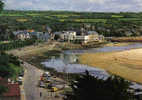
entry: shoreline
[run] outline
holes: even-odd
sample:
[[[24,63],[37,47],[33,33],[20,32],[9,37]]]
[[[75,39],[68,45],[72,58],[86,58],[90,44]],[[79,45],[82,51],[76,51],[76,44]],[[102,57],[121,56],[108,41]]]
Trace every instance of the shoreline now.
[[[62,52],[64,50],[75,50],[90,49],[88,48],[83,47],[79,44],[75,44],[69,43],[63,42],[65,43],[55,42],[47,42],[40,44],[36,45],[28,46],[21,48],[8,51],[7,52],[7,53],[12,54],[16,55],[14,56],[22,57],[26,57],[30,56],[28,57],[35,56],[44,56],[44,52],[45,53],[49,51],[53,51]],[[103,42],[105,43],[100,43],[93,47],[96,48],[105,46],[109,47],[116,46],[126,46],[134,43],[125,42],[123,43],[116,42],[112,43],[114,42]]]
[[[45,59],[49,59],[47,55],[54,54],[56,55],[56,53],[61,53],[63,49],[61,49],[61,43],[60,46],[58,42],[54,42],[52,43],[48,43],[40,44],[36,46],[31,46],[25,47],[19,50],[19,49],[9,51],[8,53],[12,53],[13,54],[16,56],[21,57],[19,58],[27,62],[32,64],[38,68],[40,68],[44,70],[45,70],[40,63],[41,62],[45,60]],[[97,68],[101,68],[113,74],[119,75],[120,76],[129,80],[132,80],[130,79],[132,78],[128,78],[124,75],[120,75],[119,73],[116,73],[115,68],[111,67],[113,68],[108,67],[106,67],[110,64],[106,64],[107,66],[102,66],[101,63],[103,62],[99,62],[96,64],[92,64],[94,63],[90,62],[90,57],[92,57],[92,59],[95,59],[91,56],[95,55],[95,56],[98,55],[98,56],[94,58],[96,58],[107,56],[105,55],[109,53],[108,52],[106,53],[97,53],[93,54],[93,53],[89,55],[85,54],[80,55],[82,56],[89,57],[89,58],[84,60],[85,59],[81,60],[83,58],[79,58],[79,60],[81,63],[82,64],[88,65],[93,67],[94,66],[100,66]],[[108,45],[109,43],[108,44],[105,45],[112,46],[123,46],[128,45],[133,43],[110,43],[111,44],[112,45]],[[58,73],[58,72],[52,69],[47,69],[56,73]],[[121,71],[123,71],[125,67],[124,68],[119,65],[119,66],[121,69]],[[103,59],[101,59],[105,61],[104,63],[108,62],[112,62],[113,61],[108,61]],[[118,53],[121,52],[125,52],[123,51],[117,51]],[[117,62],[116,64],[114,61],[114,65],[115,63],[118,68]],[[132,79],[134,81],[138,82],[140,81],[134,80]],[[109,52],[112,53],[116,53],[114,52]],[[141,83],[142,83],[142,79],[140,82]],[[113,63],[112,66],[114,66]],[[133,73],[132,69],[130,72],[132,71]],[[133,49],[136,50],[138,49]],[[47,53],[46,55],[44,54]],[[131,64],[127,64],[129,65]],[[129,67],[131,66],[127,66]],[[62,74],[64,74],[63,72]],[[84,62],[85,61],[87,62]],[[108,68],[110,69],[107,69]],[[117,68],[116,69],[117,71]]]
[[[142,62],[141,63],[142,55],[142,48],[138,48],[138,49],[127,50],[123,51],[105,52],[106,53],[89,53],[81,54],[79,58],[79,60],[81,64],[86,64],[93,67],[94,66],[98,68],[101,68],[109,72],[109,73],[117,75],[122,77],[131,81],[137,82],[142,84],[142,66],[141,68]]]

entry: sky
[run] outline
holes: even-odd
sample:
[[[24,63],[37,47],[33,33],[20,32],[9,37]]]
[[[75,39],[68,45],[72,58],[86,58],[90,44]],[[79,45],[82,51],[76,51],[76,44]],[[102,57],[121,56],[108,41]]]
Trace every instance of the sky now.
[[[59,10],[76,11],[84,11],[101,12],[142,12],[142,0],[4,0],[5,4],[5,9],[20,10]]]

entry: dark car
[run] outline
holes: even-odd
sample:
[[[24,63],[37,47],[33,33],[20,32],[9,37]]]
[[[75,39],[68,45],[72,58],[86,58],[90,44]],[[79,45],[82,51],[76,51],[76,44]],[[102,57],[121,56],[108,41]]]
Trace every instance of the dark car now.
[[[24,70],[22,70],[19,74],[20,77],[23,77],[24,75]]]

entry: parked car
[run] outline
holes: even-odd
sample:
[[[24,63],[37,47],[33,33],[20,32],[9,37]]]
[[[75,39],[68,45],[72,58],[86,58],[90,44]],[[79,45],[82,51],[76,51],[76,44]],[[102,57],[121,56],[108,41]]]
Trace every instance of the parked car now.
[[[44,88],[46,88],[46,85],[43,83],[45,82],[39,81],[39,87]]]
[[[22,85],[23,81],[23,77],[18,77],[17,81],[19,85]]]
[[[24,75],[24,70],[22,70],[19,74],[19,76],[23,77]]]
[[[55,87],[52,87],[51,90],[51,92],[57,92],[59,89]]]
[[[45,74],[44,72],[42,76],[45,77],[51,77],[50,73],[49,72],[45,72]]]

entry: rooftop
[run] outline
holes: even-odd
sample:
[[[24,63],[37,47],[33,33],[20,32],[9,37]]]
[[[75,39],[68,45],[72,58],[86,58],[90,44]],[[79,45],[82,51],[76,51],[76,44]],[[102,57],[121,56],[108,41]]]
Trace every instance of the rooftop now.
[[[7,84],[8,90],[8,92],[4,93],[3,96],[9,97],[16,96],[20,96],[20,89],[19,84]]]
[[[8,92],[4,93],[3,96],[7,97],[20,96],[20,89],[19,84],[15,83],[15,84],[8,83],[7,79],[5,79],[1,77],[0,78],[0,84],[3,85],[8,88]]]

